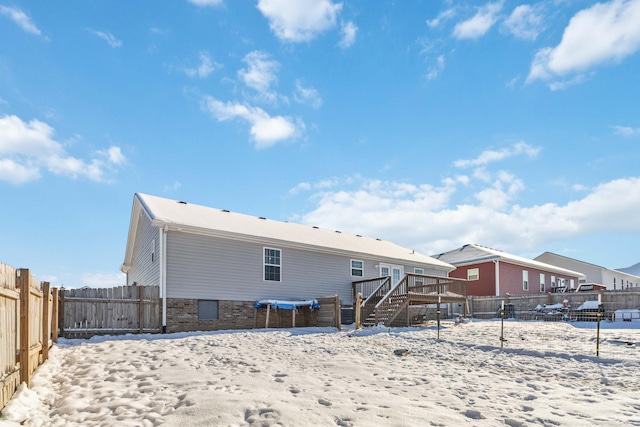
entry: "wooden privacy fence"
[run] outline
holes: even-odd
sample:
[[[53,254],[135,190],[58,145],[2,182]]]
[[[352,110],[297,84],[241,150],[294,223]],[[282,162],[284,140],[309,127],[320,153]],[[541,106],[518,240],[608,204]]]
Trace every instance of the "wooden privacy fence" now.
[[[60,335],[66,338],[86,338],[96,335],[110,335],[132,333],[156,333],[161,332],[161,306],[158,286],[126,286],[113,288],[97,289],[92,288],[74,289],[61,289],[60,302]]]
[[[31,376],[38,366],[47,360],[49,348],[58,339],[58,293],[56,288],[51,289],[48,282],[39,282],[30,274],[29,269],[19,269],[0,263],[0,402],[0,410],[10,400],[20,383],[24,382],[29,386]]]
[[[634,291],[600,291],[589,292],[551,293],[536,295],[475,296],[468,298],[472,317],[485,319],[497,317],[497,312],[503,302],[507,304],[512,304],[515,316],[526,321],[538,305],[542,306],[561,303],[566,299],[574,310],[586,301],[598,301],[599,295],[605,311],[605,318],[610,318],[612,313],[618,309],[625,309],[640,308],[640,292]]]

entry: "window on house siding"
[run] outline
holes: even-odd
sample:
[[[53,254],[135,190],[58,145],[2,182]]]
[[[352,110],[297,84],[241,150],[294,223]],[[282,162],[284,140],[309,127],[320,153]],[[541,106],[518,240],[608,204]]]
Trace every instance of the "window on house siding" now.
[[[570,279],[570,289],[575,289],[575,284],[574,279]]]
[[[363,277],[364,273],[364,265],[363,261],[359,260],[351,260],[351,276],[362,277]]]
[[[272,248],[268,248],[264,247],[264,281],[274,281],[281,282],[281,250]]]
[[[522,271],[523,289],[524,291],[528,291],[529,289],[528,271],[524,270]]]
[[[218,311],[218,300],[198,300],[198,320],[219,320]]]
[[[479,280],[479,268],[473,268],[467,270],[467,280],[470,281]]]
[[[544,273],[540,273],[540,292],[543,293],[545,292],[545,275]]]
[[[151,243],[151,261],[152,263],[155,262],[156,256],[156,242],[154,238]]]
[[[423,278],[419,276],[418,276],[416,277],[415,278],[415,285],[418,286],[422,286],[424,282],[423,283]],[[418,268],[414,268],[414,273],[417,274],[423,275],[424,273],[424,269]]]
[[[552,275],[551,278],[551,289],[556,288],[556,280],[555,276]]]

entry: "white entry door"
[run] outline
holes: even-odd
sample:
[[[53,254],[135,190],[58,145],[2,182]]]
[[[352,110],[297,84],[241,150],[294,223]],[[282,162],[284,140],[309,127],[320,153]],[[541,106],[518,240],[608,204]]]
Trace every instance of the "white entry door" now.
[[[397,284],[403,277],[404,276],[403,271],[403,267],[401,266],[392,266],[391,271],[392,269],[392,281],[393,285]]]
[[[404,274],[404,267],[395,265],[388,265],[380,264],[380,276],[383,277],[387,276],[391,276],[392,285],[396,284],[403,278]]]

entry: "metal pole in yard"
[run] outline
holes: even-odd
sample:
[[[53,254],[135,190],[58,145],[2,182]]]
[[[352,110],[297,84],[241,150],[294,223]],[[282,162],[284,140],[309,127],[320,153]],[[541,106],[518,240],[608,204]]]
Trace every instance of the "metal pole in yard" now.
[[[598,358],[599,356],[599,352],[600,332],[600,323],[602,316],[603,311],[603,307],[601,301],[601,294],[602,296],[601,292],[598,296],[598,300],[597,321],[597,329],[596,350],[596,354]]]
[[[438,299],[437,312],[437,338],[439,341],[440,337],[440,314],[441,312],[440,307],[441,301],[441,297],[442,296],[438,295]]]
[[[501,333],[500,340],[501,348],[503,348],[504,340],[504,313],[505,315],[504,306],[504,299],[501,304],[501,309],[500,313],[501,319]]]

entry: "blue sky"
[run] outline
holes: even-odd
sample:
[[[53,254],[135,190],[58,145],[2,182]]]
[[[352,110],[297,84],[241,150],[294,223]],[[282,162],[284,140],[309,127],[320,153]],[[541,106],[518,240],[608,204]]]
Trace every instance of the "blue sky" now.
[[[199,0],[164,2],[69,1],[64,3],[0,1],[0,263],[29,268],[39,279],[70,287],[123,285],[119,268],[123,260],[134,192],[140,192],[280,220],[287,220],[390,240],[429,255],[472,242],[532,258],[548,250],[610,268],[626,267],[640,261],[640,0],[515,2],[315,0]]]

